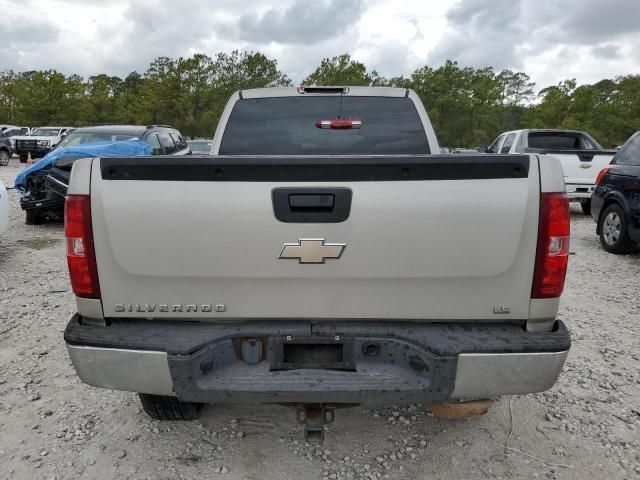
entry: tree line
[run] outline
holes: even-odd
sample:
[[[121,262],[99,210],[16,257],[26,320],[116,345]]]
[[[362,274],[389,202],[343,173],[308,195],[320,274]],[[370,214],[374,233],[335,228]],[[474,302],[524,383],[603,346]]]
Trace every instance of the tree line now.
[[[324,59],[301,84],[308,85],[396,86],[414,89],[425,104],[441,145],[455,147],[488,144],[502,131],[520,128],[568,128],[588,131],[605,147],[621,144],[640,127],[640,75],[627,75],[579,86],[573,78],[538,90],[526,73],[508,70],[496,71],[490,67],[480,68],[462,67],[452,60],[439,67],[423,66],[407,76],[386,78],[345,54],[336,57]],[[84,78],[77,75],[66,75],[54,70],[16,72],[9,70],[0,72],[0,123],[35,126],[54,125],[80,126],[105,123],[172,124],[187,136],[211,137],[228,98],[237,89],[293,85],[292,80],[278,68],[277,61],[257,52],[218,53],[213,58],[203,54],[177,59],[161,57],[154,60],[143,74],[135,71],[123,78],[102,74]]]

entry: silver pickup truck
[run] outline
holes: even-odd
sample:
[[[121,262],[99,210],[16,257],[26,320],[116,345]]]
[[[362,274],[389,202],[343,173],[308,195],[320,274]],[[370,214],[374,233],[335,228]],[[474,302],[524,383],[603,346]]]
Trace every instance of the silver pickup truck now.
[[[560,164],[552,158],[540,163],[537,155],[440,155],[434,132],[418,96],[410,90],[391,88],[300,88],[249,89],[233,94],[220,120],[210,156],[83,159],[73,165],[65,216],[69,269],[78,310],[63,335],[78,376],[89,385],[138,392],[145,410],[156,419],[193,419],[203,404],[292,403],[302,405],[433,403],[544,391],[554,385],[570,348],[570,333],[556,317],[568,260],[569,213]]]

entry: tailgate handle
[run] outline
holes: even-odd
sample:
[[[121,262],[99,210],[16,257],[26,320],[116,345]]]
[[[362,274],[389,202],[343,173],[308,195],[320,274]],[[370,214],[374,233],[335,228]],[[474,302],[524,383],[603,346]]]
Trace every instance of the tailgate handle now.
[[[342,187],[328,188],[290,188],[285,187],[272,189],[272,198],[275,217],[280,221],[288,223],[337,223],[345,221],[349,216],[350,212],[352,195],[351,189]]]
[[[316,211],[323,212],[329,212],[333,210],[335,202],[335,194],[310,194],[306,193],[304,194],[289,194],[289,205],[291,210],[305,211],[310,212]]]

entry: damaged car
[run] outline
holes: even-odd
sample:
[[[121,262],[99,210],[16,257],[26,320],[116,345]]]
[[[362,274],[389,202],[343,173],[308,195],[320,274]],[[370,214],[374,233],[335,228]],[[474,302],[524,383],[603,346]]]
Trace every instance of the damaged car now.
[[[178,130],[170,126],[163,125],[138,126],[134,125],[105,125],[78,129],[61,141],[57,148],[41,160],[27,168],[16,177],[16,190],[21,194],[21,206],[26,214],[26,224],[41,224],[48,220],[62,220],[65,200],[72,165],[80,158],[95,157],[110,157],[183,154],[190,154],[191,150]]]

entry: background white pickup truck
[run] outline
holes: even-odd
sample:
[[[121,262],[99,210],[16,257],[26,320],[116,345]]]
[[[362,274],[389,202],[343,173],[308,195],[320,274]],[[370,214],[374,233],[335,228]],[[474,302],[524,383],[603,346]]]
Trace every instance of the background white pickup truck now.
[[[84,159],[74,163],[65,212],[69,270],[79,309],[64,332],[68,350],[80,378],[91,385],[139,392],[146,411],[156,419],[193,419],[203,403],[296,403],[300,404],[427,403],[542,391],[552,386],[560,372],[570,345],[569,333],[556,316],[568,259],[569,213],[559,161],[534,155],[430,155],[439,150],[431,124],[415,92],[403,88],[284,88],[245,90],[231,96],[213,140],[212,156]]]
[[[584,214],[589,215],[591,206],[591,196],[595,187],[595,182],[598,172],[609,164],[618,150],[604,150],[595,139],[585,132],[571,130],[543,129],[525,129],[501,133],[487,150],[488,153],[514,154],[531,153],[536,153],[540,155],[541,161],[548,155],[558,159],[562,167],[567,194],[570,200],[580,202]]]
[[[73,127],[39,127],[32,130],[30,135],[13,137],[15,153],[19,155],[20,162],[26,163],[29,153],[33,159],[44,157],[48,153],[69,133],[76,129]]]

